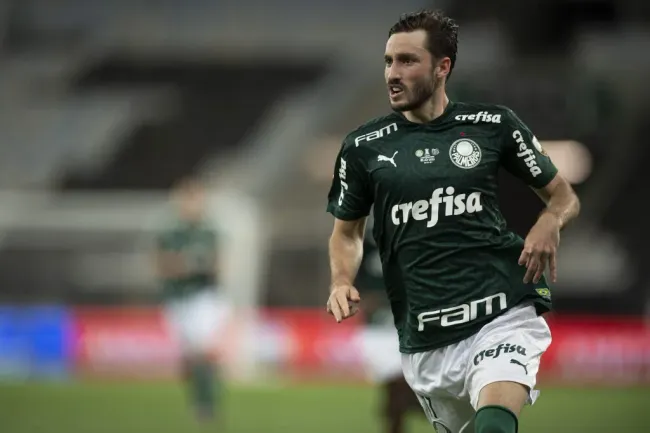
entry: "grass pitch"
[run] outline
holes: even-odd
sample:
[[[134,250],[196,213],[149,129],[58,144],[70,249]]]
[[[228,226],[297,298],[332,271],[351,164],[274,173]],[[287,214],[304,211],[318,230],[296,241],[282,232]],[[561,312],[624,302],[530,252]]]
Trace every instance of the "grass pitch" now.
[[[359,385],[301,385],[227,388],[223,403],[223,423],[219,425],[197,425],[186,405],[184,389],[178,383],[106,382],[0,384],[0,432],[13,433],[185,433],[203,432],[258,433],[382,433],[377,413],[378,390],[372,387]],[[519,431],[523,433],[545,433],[650,432],[650,388],[605,389],[601,388],[542,388],[542,394],[536,405],[523,413]],[[409,433],[434,432],[418,413],[409,420]]]

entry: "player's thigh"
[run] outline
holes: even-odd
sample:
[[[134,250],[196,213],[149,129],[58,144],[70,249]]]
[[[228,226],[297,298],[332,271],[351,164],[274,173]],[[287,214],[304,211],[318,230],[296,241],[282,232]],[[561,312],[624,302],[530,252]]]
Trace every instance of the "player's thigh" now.
[[[437,433],[474,433],[474,422],[475,410],[466,399],[458,399],[451,396],[428,396],[416,395],[429,422],[435,429]]]
[[[211,352],[215,346],[220,327],[224,324],[224,312],[222,307],[220,306],[218,297],[214,294],[212,289],[207,289],[191,296],[188,300],[186,315],[184,326],[185,330],[185,342],[187,350],[199,355]]]
[[[228,298],[220,293],[220,288],[208,287],[205,291],[201,293],[198,303],[198,307],[201,311],[199,313],[203,319],[203,322],[206,332],[211,332],[219,337],[225,333],[226,329],[229,325],[233,311],[232,305]]]
[[[530,391],[528,387],[516,382],[500,381],[491,383],[483,387],[479,393],[477,406],[477,410],[485,406],[490,406],[497,405],[510,409],[518,418],[522,409],[529,399]]]
[[[466,385],[472,405],[475,409],[487,405],[499,405],[507,407],[517,414],[526,403],[533,404],[539,394],[535,387],[542,356],[551,344],[551,335],[548,326],[543,318],[536,315],[532,306],[525,308],[518,308],[512,315],[505,315],[496,323],[491,325],[489,331],[479,334],[472,345]]]
[[[464,392],[465,381],[468,359],[467,355],[471,346],[471,340],[467,340],[446,347],[427,352],[402,355],[402,366],[405,379],[418,397],[420,403],[430,423],[435,427],[439,433],[469,433],[473,431],[471,427],[475,412]]]

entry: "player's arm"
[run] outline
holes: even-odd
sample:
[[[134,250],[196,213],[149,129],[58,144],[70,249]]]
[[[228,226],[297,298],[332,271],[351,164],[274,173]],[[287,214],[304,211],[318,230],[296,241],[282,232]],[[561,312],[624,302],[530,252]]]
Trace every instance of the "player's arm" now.
[[[546,207],[525,239],[525,244],[518,263],[527,268],[523,281],[538,283],[548,265],[553,283],[557,278],[557,249],[559,245],[559,231],[578,215],[580,206],[578,198],[570,185],[561,175],[532,132],[513,112],[509,111],[505,117],[505,134],[502,152],[502,164],[510,172],[530,186],[545,203]]]
[[[334,316],[338,322],[355,314],[356,308],[350,308],[349,302],[360,302],[359,294],[353,285],[362,259],[363,251],[363,242],[366,219],[372,205],[372,201],[367,174],[358,148],[348,145],[344,142],[336,162],[332,184],[328,197],[328,203],[327,210],[334,215],[335,219],[334,227],[329,242],[329,251],[331,274],[330,294],[327,304],[327,311]]]
[[[220,275],[220,269],[221,267],[217,249],[217,244],[218,238],[215,231],[210,231],[210,247],[204,252],[205,256],[203,256],[198,260],[193,260],[190,264],[192,272],[202,273],[211,277],[216,277]]]
[[[567,224],[578,216],[580,209],[580,202],[575,192],[567,180],[558,173],[549,184],[541,188],[533,189],[543,202],[545,203],[546,207],[540,215],[539,219],[547,217],[553,218],[559,226],[559,230],[562,230]]]
[[[363,243],[366,221],[366,217],[355,220],[347,221],[336,218],[332,234],[329,241],[329,250],[331,274],[331,287],[347,285],[352,286],[355,280],[361,263],[363,255]]]
[[[162,279],[177,278],[181,277],[187,273],[187,268],[183,256],[178,252],[173,249],[171,240],[170,240],[168,235],[162,234],[156,240],[156,245],[154,251],[154,263],[156,271],[158,277]]]
[[[557,173],[554,178],[545,187],[533,189],[547,206],[541,213],[536,223],[530,231],[526,239],[523,251],[519,259],[519,264],[527,266],[527,271],[524,278],[525,282],[531,281],[538,283],[548,263],[552,282],[557,282],[557,250],[560,238],[560,231],[579,214],[580,202],[569,182]]]
[[[328,310],[339,321],[356,313],[354,309],[350,309],[349,302],[359,302],[360,298],[354,284],[363,256],[363,241],[366,221],[366,217],[350,221],[335,219],[334,228],[329,243],[329,251],[331,274],[330,297],[328,304]]]
[[[182,257],[177,253],[161,250],[157,250],[155,254],[155,262],[158,276],[163,279],[170,278],[177,278],[182,276],[186,273],[184,263]]]

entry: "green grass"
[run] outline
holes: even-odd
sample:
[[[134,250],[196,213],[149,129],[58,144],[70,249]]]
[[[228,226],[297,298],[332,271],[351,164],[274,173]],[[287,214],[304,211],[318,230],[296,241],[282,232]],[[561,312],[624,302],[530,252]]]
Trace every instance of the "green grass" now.
[[[120,383],[26,384],[0,385],[0,433],[183,433],[206,432],[251,433],[381,433],[375,405],[378,394],[372,387],[335,385],[245,388],[239,387],[231,389],[225,395],[225,430],[214,426],[197,426],[187,410],[183,388],[174,383]],[[535,406],[524,411],[519,432],[528,433],[583,433],[612,432],[638,433],[650,431],[650,388],[614,389],[570,389],[553,388],[542,390],[542,395]],[[421,433],[433,431],[420,416],[414,416],[410,422],[410,433]]]

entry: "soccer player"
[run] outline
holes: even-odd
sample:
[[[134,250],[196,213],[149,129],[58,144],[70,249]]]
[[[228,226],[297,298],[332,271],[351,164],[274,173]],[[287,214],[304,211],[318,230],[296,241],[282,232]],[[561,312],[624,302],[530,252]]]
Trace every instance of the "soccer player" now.
[[[529,128],[510,109],[497,105],[450,101],[444,88],[456,62],[458,24],[440,12],[423,11],[404,15],[390,30],[385,50],[385,76],[392,113],[363,124],[345,138],[336,164],[327,210],[336,217],[329,244],[332,279],[327,309],[339,322],[357,312],[360,296],[353,284],[361,260],[365,220],[373,204],[374,225],[373,234],[381,255],[384,280],[399,338],[403,372],[432,425],[440,432],[515,433],[518,428],[518,418],[524,405],[533,403],[539,393],[534,390],[541,357],[551,343],[550,329],[541,315],[551,309],[551,293],[544,274],[548,266],[551,282],[557,280],[556,255],[562,228],[579,213],[579,201],[568,182],[561,176]],[[508,230],[497,203],[497,173],[502,166],[530,186],[545,203],[545,208],[524,240]]]
[[[364,294],[364,312],[365,326],[359,335],[364,364],[367,374],[372,381],[380,386],[381,397],[380,416],[384,424],[386,433],[404,433],[406,416],[415,409],[420,411],[420,405],[415,395],[406,382],[402,372],[397,333],[393,324],[393,317],[386,297],[382,274],[381,261],[376,244],[369,233],[372,225],[372,218],[370,215],[366,229],[366,234],[363,241],[363,256],[354,286],[359,288]]]
[[[156,268],[161,283],[165,307],[165,314],[170,331],[180,347],[182,359],[183,376],[189,386],[190,398],[200,421],[212,420],[217,402],[219,380],[214,371],[213,352],[218,335],[228,316],[228,307],[223,297],[218,294],[219,274],[217,260],[217,233],[210,223],[206,210],[205,192],[200,182],[193,179],[183,179],[173,188],[172,195],[173,211],[166,225],[158,234],[156,241]]]

